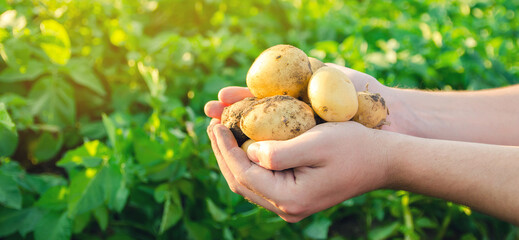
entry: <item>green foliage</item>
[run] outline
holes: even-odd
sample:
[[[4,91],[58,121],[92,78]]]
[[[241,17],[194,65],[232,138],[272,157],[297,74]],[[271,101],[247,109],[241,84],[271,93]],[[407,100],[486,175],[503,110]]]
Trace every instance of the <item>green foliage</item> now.
[[[9,115],[6,109],[5,103],[0,102],[0,143],[2,143],[0,146],[0,156],[9,156],[15,151],[17,144],[18,140],[18,136],[16,127]]]
[[[435,89],[483,89],[519,83],[518,1],[495,1],[393,1],[267,0],[250,1],[220,0],[170,1],[166,0],[116,1],[0,0],[0,232],[0,237],[10,239],[319,239],[453,238],[472,239],[519,239],[519,230],[508,224],[472,211],[466,207],[406,192],[381,190],[360,196],[312,216],[297,224],[288,224],[275,215],[249,203],[230,191],[219,171],[205,132],[208,120],[203,114],[203,105],[216,97],[220,87],[245,84],[244,78],[251,63],[261,51],[275,44],[289,43],[326,62],[335,62],[373,75],[386,85]]]

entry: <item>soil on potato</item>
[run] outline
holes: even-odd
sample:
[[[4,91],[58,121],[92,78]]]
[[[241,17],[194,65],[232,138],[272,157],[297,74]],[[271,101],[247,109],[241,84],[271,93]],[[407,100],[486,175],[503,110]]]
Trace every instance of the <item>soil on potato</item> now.
[[[261,107],[257,105],[262,104],[260,111],[266,114],[270,114],[276,108],[280,102],[289,101],[301,101],[291,96],[283,95],[277,95],[270,97],[264,98],[256,101],[248,108],[242,113],[242,116],[245,116],[256,107]],[[293,121],[297,119],[298,112],[309,111],[301,104],[297,104],[298,111],[284,116],[281,120],[287,127],[290,119]],[[288,131],[295,135],[299,135],[301,131],[306,127],[302,123],[294,122],[294,126]],[[307,104],[310,109],[312,108]],[[272,135],[275,135],[273,131]],[[306,104],[302,101],[302,103]]]
[[[368,92],[369,95],[374,102],[380,102],[382,104],[383,108],[386,108],[386,106],[384,98],[383,99],[379,93],[374,93],[376,94],[370,93]]]
[[[243,132],[240,127],[240,123],[241,117],[246,110],[251,108],[254,104],[256,102],[256,98],[246,98],[242,100],[224,108],[222,115],[222,124],[229,128],[233,134],[239,146],[249,139]]]
[[[264,103],[264,107],[263,112],[266,114],[271,107],[276,107],[279,102],[284,101],[300,101],[295,98],[290,96],[281,95],[277,95],[272,97],[262,99],[256,102],[254,105],[260,104]],[[302,125],[303,124],[299,123],[291,129],[289,131],[294,134],[296,134],[300,132],[302,128]],[[301,112],[305,110],[303,106],[299,104],[297,104],[299,112]],[[287,116],[291,119],[296,119],[296,113],[291,113],[291,114]],[[286,119],[281,120],[287,125],[288,124],[288,120]]]

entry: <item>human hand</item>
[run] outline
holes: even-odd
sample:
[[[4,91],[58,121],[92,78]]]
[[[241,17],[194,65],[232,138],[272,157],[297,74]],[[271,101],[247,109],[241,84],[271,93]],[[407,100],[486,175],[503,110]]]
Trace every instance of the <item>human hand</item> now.
[[[286,141],[263,141],[252,144],[246,153],[238,146],[230,130],[220,124],[218,119],[213,119],[208,129],[208,134],[221,171],[232,191],[241,195],[250,201],[262,206],[275,213],[288,222],[297,222],[314,213],[328,208],[350,198],[372,190],[388,186],[390,177],[387,151],[389,144],[388,132],[370,129],[354,122],[326,123],[317,126],[297,137]]]

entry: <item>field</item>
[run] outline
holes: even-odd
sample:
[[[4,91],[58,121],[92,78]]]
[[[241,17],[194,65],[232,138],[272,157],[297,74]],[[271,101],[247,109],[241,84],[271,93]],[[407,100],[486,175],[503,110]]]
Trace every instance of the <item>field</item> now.
[[[276,215],[252,204],[231,192],[219,170],[206,133],[209,120],[203,113],[204,103],[217,98],[218,89],[229,85],[245,86],[245,76],[254,59],[266,48],[283,43],[297,46],[310,56],[368,73],[387,86],[439,90],[475,90],[519,84],[519,1],[433,0],[390,1],[274,0],[241,1],[237,0],[0,0],[0,239],[104,239],[115,240],[138,239],[383,239],[519,239],[519,228],[460,205],[404,191],[378,190],[349,200],[294,224],[286,223]]]

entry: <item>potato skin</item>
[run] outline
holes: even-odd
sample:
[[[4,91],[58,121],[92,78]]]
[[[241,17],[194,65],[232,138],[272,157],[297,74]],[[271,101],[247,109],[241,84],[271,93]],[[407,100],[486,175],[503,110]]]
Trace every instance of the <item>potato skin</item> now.
[[[241,146],[241,147],[243,151],[247,152],[248,149],[251,144],[257,142],[251,139],[248,139],[248,140],[244,142]]]
[[[243,112],[255,103],[257,99],[255,98],[246,98],[242,100],[224,108],[221,118],[221,123],[230,129],[237,141],[238,145],[242,145],[246,141],[249,139],[242,131],[240,128],[240,120]]]
[[[312,57],[308,57],[309,59],[309,60],[311,67],[312,72],[314,73],[320,68],[326,66],[324,63],[317,59]]]
[[[312,57],[308,57],[311,67],[312,72],[314,73],[320,68],[326,66],[324,63],[317,59]],[[301,100],[310,105],[310,101],[308,95],[308,91],[306,87],[303,91],[303,93],[301,93],[299,98],[297,99]],[[318,123],[319,125],[319,120]],[[322,120],[321,118],[320,120]]]
[[[258,98],[263,98],[278,95],[288,95],[296,98],[305,93],[308,82],[312,75],[310,63],[306,54],[301,50],[295,47],[288,45],[277,45],[263,51],[256,59],[247,73],[246,82],[248,87],[253,95]]]
[[[386,124],[386,119],[389,112],[384,99],[379,93],[372,93],[367,91],[363,91],[358,93],[358,98],[359,106],[358,110],[356,114],[353,118],[353,120],[360,123],[369,128],[373,128],[380,129],[382,125]]]
[[[242,114],[240,125],[243,132],[250,138],[256,141],[273,140],[285,140],[293,138],[308,130],[316,125],[312,109],[305,103],[290,96],[279,96],[268,97],[260,100],[247,111]]]
[[[324,66],[315,72],[309,83],[308,90],[308,94],[312,108],[324,120],[330,122],[337,122],[348,121],[356,114],[358,107],[358,100],[356,91],[354,85],[344,73],[337,69],[332,67]]]

